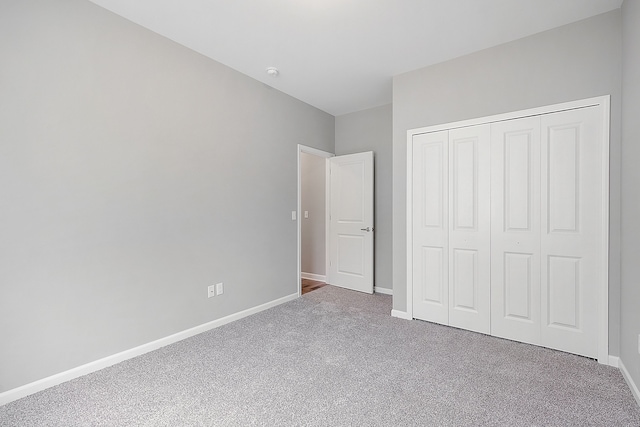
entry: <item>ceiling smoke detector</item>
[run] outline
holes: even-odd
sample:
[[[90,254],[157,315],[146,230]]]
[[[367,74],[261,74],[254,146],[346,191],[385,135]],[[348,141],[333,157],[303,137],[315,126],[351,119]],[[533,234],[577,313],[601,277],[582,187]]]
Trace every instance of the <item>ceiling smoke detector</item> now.
[[[276,77],[279,75],[279,71],[277,68],[273,67],[268,67],[266,70],[267,74],[271,76],[272,77]]]

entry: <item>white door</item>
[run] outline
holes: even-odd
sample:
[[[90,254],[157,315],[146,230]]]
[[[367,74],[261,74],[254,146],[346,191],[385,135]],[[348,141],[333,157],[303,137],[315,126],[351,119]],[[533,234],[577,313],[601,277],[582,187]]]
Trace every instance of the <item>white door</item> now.
[[[486,334],[490,334],[490,270],[491,266],[490,227],[490,124],[475,126],[449,130],[449,314],[449,325]]]
[[[590,107],[550,114],[542,116],[541,165],[542,174],[541,179],[541,293],[542,345],[552,348],[594,358],[598,356],[598,303],[597,292],[602,281],[606,281],[603,252],[604,242],[603,218],[604,202],[603,197],[602,132],[599,107]]]
[[[373,199],[373,152],[360,153],[333,157],[328,159],[330,176],[329,183],[329,262],[327,282],[333,285],[368,293],[373,293],[373,238],[374,234]]]
[[[492,136],[492,185],[491,192],[492,206],[491,239],[492,244],[491,276],[491,333],[496,336],[539,345],[541,333],[540,312],[540,128],[541,120],[539,116],[494,123],[491,128]]]
[[[449,296],[448,239],[448,171],[449,167],[448,154],[448,131],[437,132],[415,135],[412,142],[413,158],[413,254],[413,289],[413,316],[419,319],[448,325]]]
[[[484,333],[490,333],[490,125],[477,126],[416,135],[412,139],[413,227],[412,255],[413,259],[413,317]]]

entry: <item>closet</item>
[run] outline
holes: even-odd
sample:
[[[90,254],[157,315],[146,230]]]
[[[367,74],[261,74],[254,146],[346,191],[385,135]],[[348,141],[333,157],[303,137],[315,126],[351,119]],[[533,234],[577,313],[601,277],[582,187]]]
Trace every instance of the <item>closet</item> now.
[[[606,353],[607,302],[608,140],[604,102],[585,101],[432,128],[409,131],[410,209],[408,217],[410,299],[413,318],[420,319],[596,358]]]

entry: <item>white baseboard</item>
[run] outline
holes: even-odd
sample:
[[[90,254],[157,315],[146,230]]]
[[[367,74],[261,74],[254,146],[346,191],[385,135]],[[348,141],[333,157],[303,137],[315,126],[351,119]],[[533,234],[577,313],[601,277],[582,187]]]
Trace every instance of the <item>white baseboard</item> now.
[[[326,276],[324,275],[320,275],[311,273],[301,272],[301,278],[311,280],[325,282],[326,284]]]
[[[634,382],[631,376],[624,365],[621,359],[619,362],[619,368],[633,395],[638,405],[640,406],[640,391],[638,387]]]
[[[406,320],[412,320],[412,319],[408,314],[407,312],[402,311],[393,309],[391,312],[391,316],[394,317]]]
[[[237,313],[209,322],[136,347],[77,367],[4,392],[0,394],[0,406],[54,386],[105,368],[160,348],[240,319],[298,298],[299,294],[295,293]]]
[[[393,295],[393,290],[391,289],[379,287],[374,287],[374,293],[378,293],[386,295]]]
[[[608,357],[608,365],[614,367],[619,368],[619,357],[610,355]]]

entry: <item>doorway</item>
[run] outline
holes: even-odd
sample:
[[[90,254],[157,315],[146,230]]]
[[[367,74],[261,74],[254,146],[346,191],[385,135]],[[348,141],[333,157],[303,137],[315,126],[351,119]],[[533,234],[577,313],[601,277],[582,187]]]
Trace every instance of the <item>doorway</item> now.
[[[326,233],[327,216],[326,209],[327,182],[326,159],[334,156],[334,154],[299,144],[298,149],[298,204],[297,208],[298,216],[298,269],[297,282],[299,296],[303,294],[303,280],[305,284],[305,291],[318,289],[322,283],[326,283],[327,238]]]

